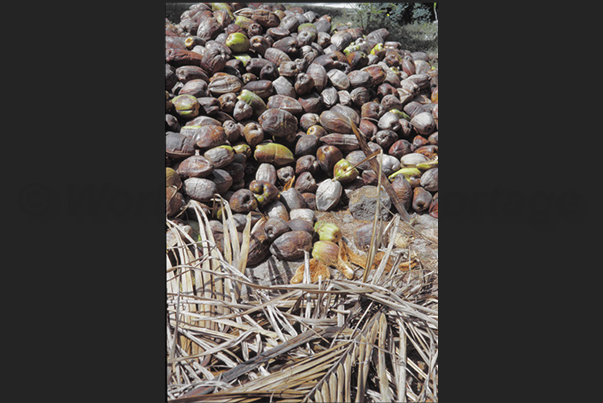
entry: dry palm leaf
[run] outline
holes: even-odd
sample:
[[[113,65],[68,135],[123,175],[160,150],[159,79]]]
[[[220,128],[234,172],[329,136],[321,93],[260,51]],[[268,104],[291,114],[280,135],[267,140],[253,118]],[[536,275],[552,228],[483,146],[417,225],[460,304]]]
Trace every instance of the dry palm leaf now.
[[[349,268],[349,263],[362,268],[366,267],[367,257],[356,253],[343,241],[340,241],[339,246],[340,246],[339,265]],[[390,253],[378,251],[375,254],[374,260],[370,270],[377,268],[384,260],[386,262],[384,271],[389,272],[394,264],[393,260],[394,256]],[[419,261],[416,257],[412,257],[410,261],[402,262],[398,266],[399,270],[405,271],[406,270],[413,269],[419,266]],[[352,272],[354,271],[350,268]]]
[[[370,245],[363,274],[362,281],[366,282],[369,273],[374,263],[375,256],[378,247],[381,243],[381,237],[382,233],[379,229],[381,228],[381,207],[380,192],[382,184],[382,178],[383,174],[382,169],[382,150],[381,152],[378,164],[374,159],[371,160],[373,166],[377,165],[377,176],[378,180],[377,189],[377,195],[376,197],[377,201],[375,211],[373,227]]]
[[[380,169],[380,164],[373,158],[369,158],[369,162],[373,171],[379,173],[378,179],[379,179],[390,199],[401,216],[404,222],[409,222],[410,217],[399,198],[397,197],[395,192],[389,181]],[[373,154],[368,146],[364,137],[350,118],[349,121],[350,125],[359,143],[361,149],[367,158]]]
[[[244,258],[247,229],[243,231],[243,243],[239,248],[239,257],[234,253],[238,245],[233,218],[226,201],[217,198],[222,205],[224,227],[228,234],[223,240],[230,249],[230,256],[222,255],[216,246],[207,217],[199,205],[191,202],[190,206],[197,216],[200,234],[191,237],[168,218],[167,225],[173,240],[166,250],[167,326],[166,350],[168,374],[168,402],[210,401],[214,402],[391,401],[436,401],[438,378],[438,328],[437,269],[406,270],[421,266],[418,258],[404,262],[393,258],[389,245],[385,252],[376,251],[370,269],[376,269],[370,284],[353,279],[354,268],[367,268],[367,256],[357,255],[341,241],[337,269],[351,272],[352,277],[312,283],[311,260],[307,257],[307,279],[297,284],[266,286],[255,284],[246,277]],[[388,230],[395,231],[395,221]]]

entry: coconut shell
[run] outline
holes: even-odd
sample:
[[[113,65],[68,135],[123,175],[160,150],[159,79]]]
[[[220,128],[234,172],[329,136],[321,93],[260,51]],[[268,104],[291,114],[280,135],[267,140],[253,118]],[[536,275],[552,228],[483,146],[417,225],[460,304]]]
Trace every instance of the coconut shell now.
[[[218,191],[217,187],[215,183],[207,179],[199,178],[189,178],[184,181],[183,187],[186,194],[191,198],[200,202],[210,202],[213,197]]]
[[[312,249],[312,235],[305,231],[290,231],[281,235],[274,241],[270,247],[270,253],[277,258],[288,261],[302,259],[304,258],[304,251],[310,252]]]
[[[331,179],[327,179],[321,183],[316,191],[316,204],[317,210],[322,211],[327,211],[337,205],[340,200],[342,194],[343,188],[340,182]]]

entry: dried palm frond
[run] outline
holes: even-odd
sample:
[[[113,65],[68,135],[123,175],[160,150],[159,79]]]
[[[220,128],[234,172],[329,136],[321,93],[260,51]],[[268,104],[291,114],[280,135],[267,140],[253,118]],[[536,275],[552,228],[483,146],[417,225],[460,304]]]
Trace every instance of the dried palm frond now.
[[[344,279],[319,279],[317,283],[310,283],[309,258],[307,272],[299,284],[261,286],[250,281],[245,270],[250,231],[249,224],[243,232],[243,242],[240,246],[231,210],[226,201],[216,196],[216,202],[223,206],[224,238],[224,254],[217,248],[206,216],[198,203],[192,201],[190,207],[199,223],[199,234],[189,236],[173,221],[167,220],[167,228],[174,233],[175,244],[166,248],[167,326],[166,348],[169,402],[254,402],[259,401],[292,402],[361,401],[436,401],[438,380],[438,328],[437,267],[425,269],[420,263],[412,264],[412,258],[394,254],[392,250],[394,235],[403,221],[397,215],[388,229],[390,241],[385,250],[374,251],[374,264],[369,266],[370,259],[348,263],[371,269],[366,281]]]

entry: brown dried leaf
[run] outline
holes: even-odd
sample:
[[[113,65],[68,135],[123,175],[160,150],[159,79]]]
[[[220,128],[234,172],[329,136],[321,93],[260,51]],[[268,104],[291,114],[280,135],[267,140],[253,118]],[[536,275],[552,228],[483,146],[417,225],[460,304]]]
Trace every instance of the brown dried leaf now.
[[[330,278],[330,272],[327,265],[322,263],[316,259],[312,258],[309,262],[310,266],[310,281],[313,283],[318,282],[319,277],[322,276],[323,281]],[[290,281],[291,284],[297,284],[303,282],[304,264],[302,264],[297,268],[293,277]]]
[[[283,190],[283,191],[287,191],[288,190],[293,186],[295,182],[296,177],[295,175],[284,185]]]

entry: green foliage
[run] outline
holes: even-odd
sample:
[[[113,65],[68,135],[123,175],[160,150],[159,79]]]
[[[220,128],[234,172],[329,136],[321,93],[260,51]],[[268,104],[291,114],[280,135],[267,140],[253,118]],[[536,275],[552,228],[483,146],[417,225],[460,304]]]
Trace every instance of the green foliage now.
[[[386,40],[397,41],[403,44],[404,48],[411,51],[426,51],[431,50],[437,52],[437,41],[438,37],[437,24],[430,23],[436,20],[437,3],[360,3],[354,11],[353,21],[354,25],[362,28],[367,33],[384,27],[391,33]]]
[[[387,15],[387,9],[388,3],[361,3],[356,10],[356,23],[366,31],[373,30],[368,27],[374,27],[380,22],[384,20]]]
[[[414,3],[412,13],[412,17],[413,21],[422,23],[429,22],[432,16],[431,7],[423,3]]]
[[[435,20],[435,11],[438,3],[360,3],[356,12],[357,23],[364,29],[370,31],[378,28],[395,24],[424,23]]]
[[[437,54],[438,44],[438,25],[430,22],[435,20],[434,3],[418,3],[422,8],[429,9],[432,14],[424,23],[416,19],[421,16],[420,12],[413,18],[413,12],[416,3],[361,3],[359,8],[330,8],[326,2],[325,7],[314,5],[300,4],[306,10],[311,10],[320,15],[327,14],[332,15],[332,26],[336,31],[338,26],[345,28],[352,27],[362,27],[365,34],[377,29],[385,27],[390,33],[386,40],[400,42],[407,51],[424,51],[430,54]]]

